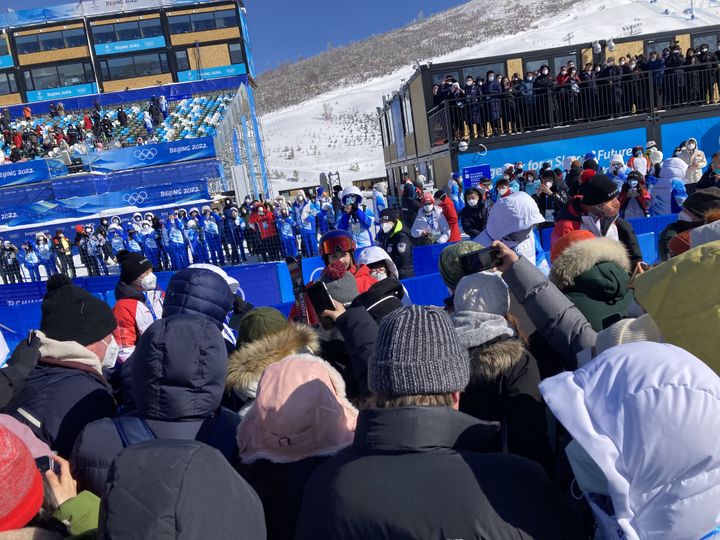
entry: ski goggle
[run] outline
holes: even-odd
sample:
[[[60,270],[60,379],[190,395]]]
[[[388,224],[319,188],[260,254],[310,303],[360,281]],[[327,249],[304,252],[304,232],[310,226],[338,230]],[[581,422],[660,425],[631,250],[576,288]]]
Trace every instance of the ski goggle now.
[[[345,237],[336,237],[334,238],[326,239],[321,243],[320,248],[321,255],[328,255],[332,253],[343,252],[350,252],[356,249],[355,243],[352,239]]]

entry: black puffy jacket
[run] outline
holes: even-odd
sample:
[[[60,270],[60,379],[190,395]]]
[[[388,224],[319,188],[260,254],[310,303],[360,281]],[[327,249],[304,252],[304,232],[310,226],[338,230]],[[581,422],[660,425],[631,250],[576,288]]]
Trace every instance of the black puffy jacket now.
[[[393,409],[364,409],[359,414],[353,445],[331,458],[314,472],[306,485],[295,540],[314,539],[393,539],[486,538],[495,540],[529,538],[574,539],[587,537],[578,528],[578,522],[537,464],[520,457],[510,455],[475,453],[492,449],[496,441],[497,425],[484,423],[446,407],[405,407]]]
[[[234,413],[219,414],[228,364],[226,349],[219,329],[204,316],[179,315],[160,319],[148,328],[141,338],[130,360],[132,367],[130,376],[134,401],[138,410],[131,414],[144,419],[155,437],[162,439],[195,439],[205,420],[217,417],[213,430],[216,446],[233,462],[238,454],[234,435],[240,418]],[[123,443],[113,419],[103,419],[88,425],[79,436],[73,450],[71,462],[73,475],[81,489],[87,489],[97,494],[101,493],[110,463],[123,448]]]
[[[266,532],[262,505],[256,493],[230,466],[216,450],[196,441],[158,440],[137,445],[124,451],[115,459],[109,472],[107,485],[103,491],[99,520],[98,538],[150,538],[158,540],[191,540],[203,538],[241,538],[249,540],[265,540]]]

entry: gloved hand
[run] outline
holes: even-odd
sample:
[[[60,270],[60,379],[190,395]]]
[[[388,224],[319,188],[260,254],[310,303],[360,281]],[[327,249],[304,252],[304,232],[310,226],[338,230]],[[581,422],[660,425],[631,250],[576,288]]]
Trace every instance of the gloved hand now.
[[[17,345],[11,356],[8,360],[6,369],[12,368],[24,379],[35,367],[39,358],[39,351],[41,344],[40,339],[33,333],[30,344],[25,338]]]
[[[249,311],[255,307],[248,302],[242,299],[240,296],[236,295],[233,302],[233,314],[241,316],[245,314]]]
[[[40,339],[33,335],[30,344],[25,339],[16,347],[6,366],[0,369],[0,409],[9,403],[14,396],[20,393],[24,387],[25,379],[34,368],[39,358]]]

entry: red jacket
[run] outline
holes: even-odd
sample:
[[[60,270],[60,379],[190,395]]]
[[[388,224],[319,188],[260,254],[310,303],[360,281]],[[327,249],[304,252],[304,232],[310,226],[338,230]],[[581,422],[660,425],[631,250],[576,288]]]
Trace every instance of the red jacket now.
[[[254,226],[259,233],[262,239],[265,239],[278,236],[274,221],[275,220],[274,215],[270,212],[266,212],[262,216],[256,212],[253,212],[249,219],[249,223]]]
[[[115,291],[117,301],[113,309],[114,315],[118,325],[113,334],[120,349],[119,358],[122,363],[131,355],[139,338],[154,321],[162,316],[162,308],[164,293],[158,290],[143,292],[135,290],[132,286],[120,282]]]
[[[446,220],[450,228],[450,236],[447,242],[459,242],[461,239],[460,229],[458,223],[458,217],[452,199],[446,195],[441,201],[439,205]]]

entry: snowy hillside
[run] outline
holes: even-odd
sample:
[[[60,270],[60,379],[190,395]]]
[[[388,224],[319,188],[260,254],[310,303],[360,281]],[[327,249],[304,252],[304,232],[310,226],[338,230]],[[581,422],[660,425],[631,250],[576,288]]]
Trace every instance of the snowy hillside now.
[[[298,176],[308,184],[317,184],[320,172],[339,170],[343,181],[384,176],[385,172],[376,109],[382,102],[382,96],[398,89],[402,82],[412,76],[413,68],[410,64],[387,75],[322,94],[301,104],[267,114],[262,117],[266,149],[276,191],[295,188],[300,185],[283,179]],[[680,0],[635,1],[627,0],[584,0],[559,12],[547,7],[553,14],[526,25],[527,30],[475,42],[472,46],[430,59],[435,63],[491,56],[567,45],[566,34],[573,31],[572,43],[586,43],[593,40],[623,37],[622,27],[640,21],[642,34],[720,24],[720,0],[695,0],[695,20],[691,20],[685,11],[689,4]],[[438,15],[445,23],[449,32],[452,28],[452,17],[472,17],[479,26],[487,15],[478,8],[489,3],[485,0],[475,0]],[[530,0],[524,3],[533,11],[544,3]],[[507,3],[507,11],[515,11],[522,2]],[[395,32],[412,32],[415,27],[427,24],[423,22]],[[509,23],[504,28],[517,28],[523,25]]]

